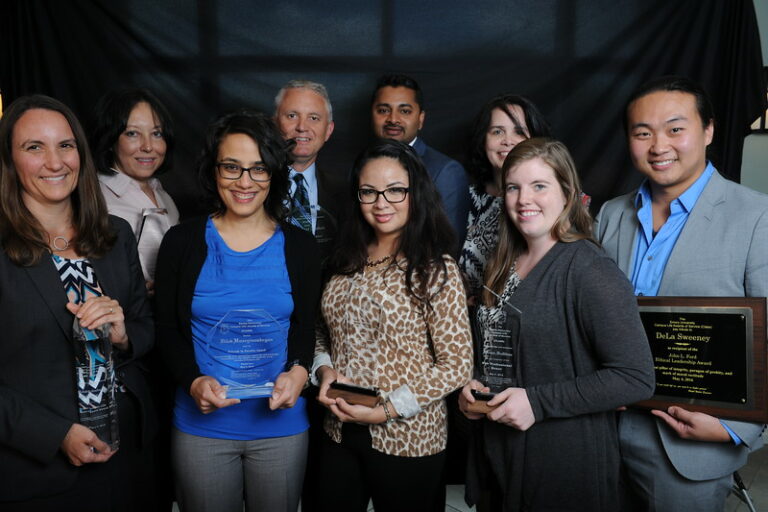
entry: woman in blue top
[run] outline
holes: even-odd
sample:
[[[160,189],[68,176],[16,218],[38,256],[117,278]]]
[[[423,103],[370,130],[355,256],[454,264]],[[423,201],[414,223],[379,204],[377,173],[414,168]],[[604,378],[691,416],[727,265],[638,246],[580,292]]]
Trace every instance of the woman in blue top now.
[[[216,206],[213,215],[176,226],[166,234],[159,253],[156,276],[157,330],[160,351],[177,384],[172,451],[178,499],[182,511],[241,511],[245,500],[247,510],[297,510],[303,478],[308,426],[304,401],[299,395],[306,383],[314,348],[314,320],[320,292],[319,258],[313,236],[284,222],[288,184],[288,156],[286,144],[268,116],[252,111],[242,111],[222,116],[209,128],[199,168],[202,185]],[[233,373],[227,370],[272,360],[274,388],[263,398],[234,398],[234,381],[243,381],[243,371]],[[253,352],[244,339],[271,339],[273,345]]]

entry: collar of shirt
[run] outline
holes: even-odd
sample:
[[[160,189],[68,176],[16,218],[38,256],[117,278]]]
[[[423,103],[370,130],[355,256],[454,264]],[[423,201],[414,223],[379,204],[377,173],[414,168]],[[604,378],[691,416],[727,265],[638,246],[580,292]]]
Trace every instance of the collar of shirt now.
[[[111,169],[115,174],[99,174],[99,181],[109,188],[116,196],[120,197],[124,195],[131,189],[137,190],[135,189],[141,190],[141,185],[139,181],[115,169]],[[152,177],[147,181],[153,190],[158,190],[160,183],[157,178]]]
[[[677,241],[687,221],[688,217],[715,170],[709,162],[702,175],[682,194],[670,203],[670,216],[654,237],[653,228],[652,198],[649,184],[647,180],[642,183],[635,197],[635,204],[637,208],[637,216],[639,225],[635,240],[635,247],[631,278],[636,294],[652,296],[658,294],[665,267]]]
[[[679,212],[690,213],[710,179],[715,170],[714,166],[709,161],[704,171],[700,177],[685,191],[677,198],[670,203],[670,217]],[[635,202],[639,222],[647,240],[651,240],[653,236],[652,199],[650,185],[647,177],[641,185],[636,193]]]
[[[419,137],[415,137],[413,140],[408,143],[412,148],[416,142],[418,138]]]

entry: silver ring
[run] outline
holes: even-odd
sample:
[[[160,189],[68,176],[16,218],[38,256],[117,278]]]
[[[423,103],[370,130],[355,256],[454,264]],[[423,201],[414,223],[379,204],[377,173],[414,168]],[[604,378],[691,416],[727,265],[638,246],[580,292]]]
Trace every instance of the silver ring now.
[[[111,315],[114,311],[114,308],[110,308],[109,312]]]

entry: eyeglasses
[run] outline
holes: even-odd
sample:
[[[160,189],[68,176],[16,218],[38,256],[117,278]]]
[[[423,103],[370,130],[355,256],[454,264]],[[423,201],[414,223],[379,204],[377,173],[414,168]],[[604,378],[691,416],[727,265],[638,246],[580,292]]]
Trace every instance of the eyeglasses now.
[[[405,187],[392,187],[381,191],[370,188],[360,188],[357,193],[359,202],[365,204],[372,204],[376,202],[381,194],[383,195],[385,200],[390,203],[399,203],[404,201],[408,193],[409,189]]]
[[[258,165],[250,167],[243,167],[237,164],[226,162],[228,163],[216,162],[216,167],[221,178],[231,180],[238,180],[242,177],[243,173],[247,171],[252,181],[257,182],[265,182],[271,180],[271,172],[263,165]]]

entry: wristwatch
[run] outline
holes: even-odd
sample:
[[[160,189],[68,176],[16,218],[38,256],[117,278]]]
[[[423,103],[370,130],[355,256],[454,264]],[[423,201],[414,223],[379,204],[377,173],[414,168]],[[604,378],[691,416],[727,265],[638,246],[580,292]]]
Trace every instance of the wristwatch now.
[[[301,366],[303,368],[307,371],[307,379],[303,385],[303,389],[308,388],[310,384],[309,371],[306,365],[302,364],[299,359],[294,359],[286,364],[285,369],[286,372],[290,371],[293,367],[297,366]]]

